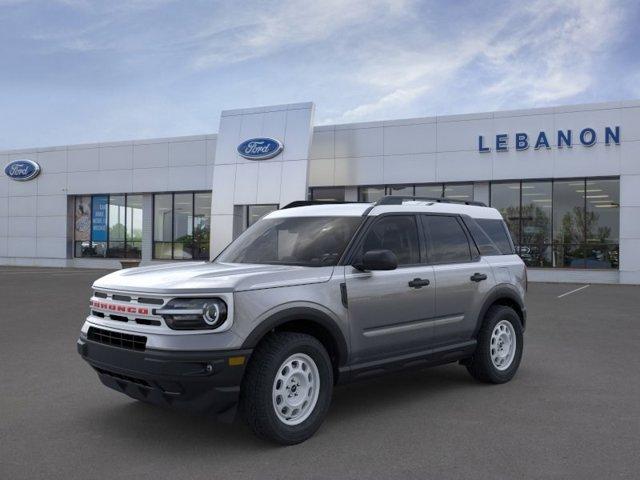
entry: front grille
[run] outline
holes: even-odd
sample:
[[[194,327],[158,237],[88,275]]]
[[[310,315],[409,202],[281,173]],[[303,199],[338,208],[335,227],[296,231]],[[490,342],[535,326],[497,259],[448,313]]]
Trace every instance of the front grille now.
[[[91,311],[91,315],[102,318],[125,323],[133,323],[146,326],[159,327],[163,325],[160,318],[135,318],[139,315],[153,317],[158,317],[152,305],[164,305],[166,300],[162,298],[148,297],[140,297],[124,293],[109,293],[98,291],[94,291],[93,296],[90,301]],[[96,301],[96,298],[105,298],[107,302],[102,302]],[[111,303],[110,300],[112,300],[120,303]]]
[[[112,297],[113,300],[125,302],[131,302],[131,296],[125,295],[113,294]]]
[[[100,343],[121,348],[133,350],[145,351],[147,338],[144,336],[134,335],[107,330],[94,327],[90,327],[88,333],[88,339]]]
[[[161,321],[157,320],[137,318],[136,317],[135,322],[140,325],[144,325],[161,326]]]
[[[165,301],[159,298],[156,298],[138,297],[138,303],[145,304],[163,305]]]
[[[106,299],[111,299],[115,301],[123,302],[128,303],[149,304],[154,305],[163,305],[165,301],[161,298],[147,297],[137,297],[126,294],[120,294],[116,293],[110,294],[106,293],[106,292],[94,291],[94,296],[99,298]]]

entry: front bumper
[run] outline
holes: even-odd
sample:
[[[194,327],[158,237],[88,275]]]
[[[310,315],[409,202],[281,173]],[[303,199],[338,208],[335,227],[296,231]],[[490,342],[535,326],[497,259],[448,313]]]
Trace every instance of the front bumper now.
[[[210,414],[225,417],[233,417],[239,396],[241,382],[245,368],[251,354],[252,350],[206,351],[167,351],[153,350],[137,351],[107,345],[89,340],[83,334],[77,341],[78,354],[94,368],[103,384],[113,389],[139,400],[157,405],[175,407],[201,414]],[[240,357],[245,358],[240,365]]]

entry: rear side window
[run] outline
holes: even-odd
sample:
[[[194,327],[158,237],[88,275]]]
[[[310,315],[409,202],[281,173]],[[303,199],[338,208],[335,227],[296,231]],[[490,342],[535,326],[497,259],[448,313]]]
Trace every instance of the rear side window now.
[[[477,222],[475,219],[468,217],[464,217],[463,220],[469,231],[481,255],[487,256],[490,255],[501,255],[502,253],[498,246],[494,243],[488,235]]]
[[[507,232],[507,229],[502,220],[496,219],[475,219],[482,229],[486,232],[489,237],[498,248],[502,254],[508,255],[514,253],[513,245]]]
[[[428,258],[430,264],[459,263],[471,261],[471,252],[467,236],[464,231],[462,226],[456,217],[450,216],[423,216],[423,223],[425,230],[425,234],[428,240]]]

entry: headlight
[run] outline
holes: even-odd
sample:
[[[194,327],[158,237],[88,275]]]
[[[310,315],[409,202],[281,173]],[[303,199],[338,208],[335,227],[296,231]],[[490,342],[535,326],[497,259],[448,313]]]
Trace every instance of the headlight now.
[[[225,302],[218,298],[202,298],[198,299],[186,298],[176,298],[171,300],[162,308],[155,311],[155,313],[163,317],[169,328],[177,330],[214,329],[218,328],[224,324],[227,318],[227,306]]]

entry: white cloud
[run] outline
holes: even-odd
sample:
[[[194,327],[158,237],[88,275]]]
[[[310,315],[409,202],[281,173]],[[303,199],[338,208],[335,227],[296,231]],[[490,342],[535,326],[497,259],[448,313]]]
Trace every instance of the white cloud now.
[[[403,0],[319,0],[314,2],[302,1],[281,1],[258,3],[251,6],[237,4],[233,7],[219,10],[211,20],[211,25],[199,31],[194,35],[193,40],[201,44],[193,60],[194,69],[203,69],[235,63],[266,56],[283,49],[325,40],[345,30],[376,19],[382,15],[389,16],[404,15],[407,2]]]
[[[487,52],[486,56],[498,78],[484,90],[483,94],[508,96],[516,92],[522,92],[527,101],[535,104],[557,102],[584,92],[592,83],[593,56],[614,39],[621,16],[610,1],[589,2],[573,0],[558,4],[543,0],[528,4],[527,8],[529,21],[525,22],[509,37],[499,41],[502,48]]]
[[[428,32],[417,32],[425,39],[423,49],[410,51],[405,44],[392,42],[378,55],[373,57],[352,74],[361,84],[376,87],[378,92],[367,102],[345,110],[338,121],[369,120],[374,116],[396,116],[404,111],[405,106],[427,95],[440,96],[456,91],[456,84],[474,85],[486,105],[504,106],[516,95],[523,104],[540,105],[559,102],[583,93],[592,85],[595,56],[615,40],[621,18],[620,9],[611,1],[590,2],[579,0],[569,0],[561,3],[543,0],[526,3],[518,3],[516,8],[506,8],[500,16],[482,23],[473,23],[457,33],[451,34],[444,39],[430,38]],[[487,75],[474,83],[472,75],[479,75],[481,71]],[[443,105],[439,99],[428,103]]]
[[[352,109],[345,111],[340,117],[339,121],[351,121],[360,120],[364,118],[371,118],[383,111],[388,109],[392,109],[409,104],[427,91],[429,86],[404,89],[404,88],[397,89],[374,102],[360,105]],[[325,123],[334,123],[332,119],[327,119]]]
[[[602,99],[640,97],[635,24],[631,20],[640,8],[630,2],[580,0],[512,2],[445,2],[434,0],[292,0],[184,2],[168,0],[116,0],[105,2],[86,0],[52,0],[44,10],[39,0],[0,0],[0,16],[6,20],[2,32],[4,75],[0,76],[2,103],[14,109],[4,116],[22,121],[4,122],[5,138],[31,146],[33,136],[47,143],[61,143],[60,134],[45,125],[67,125],[70,132],[63,143],[121,136],[134,137],[212,132],[221,109],[256,104],[271,104],[315,100],[318,123],[335,123],[537,106]],[[31,133],[34,116],[41,119],[44,131]],[[65,109],[67,120],[60,122],[58,111]]]

